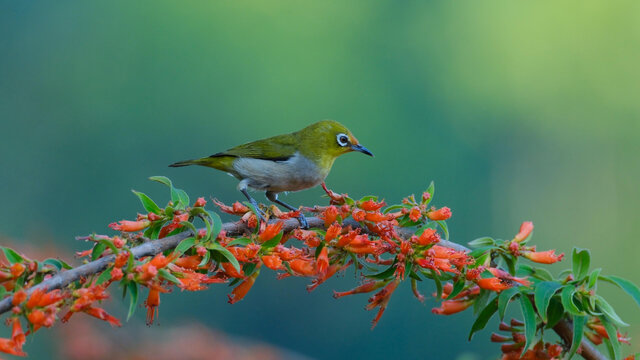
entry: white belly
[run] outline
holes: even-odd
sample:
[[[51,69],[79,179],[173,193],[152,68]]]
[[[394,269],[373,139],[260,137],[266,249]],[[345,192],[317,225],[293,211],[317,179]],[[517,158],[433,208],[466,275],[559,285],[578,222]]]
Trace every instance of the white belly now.
[[[239,158],[234,161],[233,166],[241,179],[250,187],[260,190],[265,190],[274,192],[293,191],[301,190],[315,186],[321,183],[327,175],[328,171],[323,171],[310,160],[296,152],[296,155],[285,161],[275,161],[246,158]]]

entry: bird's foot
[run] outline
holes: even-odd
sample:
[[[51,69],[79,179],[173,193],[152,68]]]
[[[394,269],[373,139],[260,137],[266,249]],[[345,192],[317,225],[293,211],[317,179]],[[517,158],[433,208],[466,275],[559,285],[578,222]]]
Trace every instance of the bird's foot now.
[[[308,223],[305,217],[301,212],[300,214],[297,218],[298,222],[299,221],[301,228],[307,230],[310,228]]]

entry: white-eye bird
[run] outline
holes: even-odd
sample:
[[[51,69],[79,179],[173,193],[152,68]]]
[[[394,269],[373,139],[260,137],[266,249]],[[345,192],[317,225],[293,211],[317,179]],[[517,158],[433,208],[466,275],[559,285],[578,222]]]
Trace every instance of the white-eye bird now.
[[[278,193],[288,191],[298,191],[316,186],[324,181],[337,157],[348,152],[357,151],[372,156],[373,155],[366,147],[362,146],[347,128],[338,122],[330,120],[323,120],[310,125],[296,132],[276,136],[240,145],[204,158],[182,161],[169,165],[171,167],[179,167],[191,165],[199,165],[214,168],[228,173],[239,179],[238,190],[260,211],[256,200],[251,197],[247,190],[249,188],[266,191],[266,198],[292,211],[297,209],[279,200]],[[302,214],[298,219],[303,227],[308,228],[306,220]]]

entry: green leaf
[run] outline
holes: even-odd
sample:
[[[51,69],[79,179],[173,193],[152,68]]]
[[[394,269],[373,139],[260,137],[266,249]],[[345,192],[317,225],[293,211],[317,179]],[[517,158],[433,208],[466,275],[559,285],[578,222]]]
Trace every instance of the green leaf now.
[[[459,280],[455,282],[451,293],[448,295],[447,300],[452,299],[460,293],[464,289],[465,285],[466,282],[464,278],[460,278]]]
[[[600,275],[599,279],[607,281],[616,285],[632,297],[640,307],[640,289],[635,284],[628,280],[617,276],[604,276]]]
[[[185,253],[188,250],[195,245],[196,241],[197,240],[193,237],[189,237],[181,241],[176,247],[174,251],[174,253],[176,253],[178,257]]]
[[[559,283],[555,282],[548,281],[544,281],[539,283],[535,285],[534,296],[534,301],[539,314],[541,318],[544,322],[547,322],[547,309],[551,299],[558,289],[562,287]]]
[[[163,268],[163,269],[158,270],[158,274],[164,279],[175,284],[176,285],[181,285],[181,284],[180,280],[176,277],[169,271],[168,270]]]
[[[469,254],[469,256],[476,258],[485,253],[485,252],[489,252],[490,250],[494,248],[494,246],[484,246],[472,250]]]
[[[394,260],[393,264],[390,266],[385,270],[376,274],[366,275],[365,276],[369,278],[382,279],[386,279],[393,275],[395,271],[396,270],[395,265],[397,262],[397,260]]]
[[[206,251],[206,252],[202,260],[199,264],[198,267],[204,266],[205,265],[209,262],[211,257],[210,252],[211,251]]]
[[[472,247],[488,246],[495,245],[495,241],[493,238],[489,237],[482,237],[471,241],[467,244]]]
[[[521,308],[525,324],[524,333],[526,338],[526,342],[523,350],[523,354],[533,345],[535,338],[537,325],[535,312],[533,306],[531,302],[527,296],[520,296],[520,300]]]
[[[445,240],[449,240],[449,234],[448,227],[445,221],[441,220],[435,222],[441,227],[445,238]]]
[[[214,240],[218,237],[219,233],[222,231],[223,225],[222,221],[219,215],[216,213],[207,212],[207,213],[212,220],[212,227],[211,231],[210,238]]]
[[[230,262],[235,269],[239,272],[241,271],[241,268],[237,260],[233,254],[228,250],[217,243],[212,243],[207,246],[207,247],[219,253]]]
[[[501,292],[498,296],[498,308],[500,319],[503,320],[509,303],[513,297],[519,293],[518,287],[512,287]]]
[[[474,314],[478,314],[487,304],[489,300],[490,295],[490,291],[484,289],[480,289],[480,293],[478,295],[475,299],[473,306]]]
[[[586,249],[574,248],[572,257],[573,271],[576,280],[580,280],[585,277],[588,273],[590,264],[590,252]]]
[[[111,279],[111,275],[110,273],[113,268],[112,266],[108,268],[99,275],[96,281],[96,285],[100,285],[106,282]]]
[[[133,190],[132,191],[140,200],[142,204],[146,211],[160,215],[161,211],[162,211],[158,205],[149,197],[145,194],[144,193]]]
[[[7,294],[7,290],[2,286],[0,286],[0,300],[4,299]]]
[[[105,242],[100,241],[94,245],[91,255],[91,260],[94,261],[99,258],[106,249],[107,246]]]
[[[595,287],[597,283],[597,281],[601,271],[601,268],[596,268],[598,269],[595,269],[590,273],[588,281],[588,288],[591,289]]]
[[[408,207],[405,205],[393,205],[386,208],[382,211],[385,215],[386,214],[392,211],[398,210]]]
[[[442,298],[443,290],[443,288],[442,283],[440,279],[436,274],[434,270],[431,270],[433,276],[432,279],[434,280],[436,287],[436,299],[438,299],[438,301]]]
[[[251,239],[244,237],[240,238],[235,239],[227,244],[228,247],[239,245],[237,246],[247,246],[250,242],[251,244]]]
[[[618,326],[630,326],[621,319],[614,310],[613,308],[605,299],[598,295],[595,295],[596,299],[595,301],[596,305],[596,309],[600,310],[610,321],[614,323]]]
[[[20,263],[25,261],[25,259],[15,251],[13,249],[6,247],[1,247],[4,254],[6,258],[9,262],[12,265],[16,263]]]
[[[155,181],[163,184],[171,188],[172,187],[173,187],[172,183],[170,179],[164,176],[151,176],[153,177],[149,177],[149,180]]]
[[[564,314],[565,312],[560,300],[556,298],[552,298],[547,311],[547,322],[545,327],[550,329],[554,327],[560,320],[564,318]]]
[[[428,205],[432,199],[433,199],[435,190],[435,186],[433,181],[431,181],[430,184],[425,192],[429,193],[430,195],[429,199],[423,202],[424,205]]]
[[[578,349],[582,341],[584,331],[584,327],[587,321],[587,317],[583,316],[573,316],[573,337],[571,347],[567,355],[567,359],[571,359]]]
[[[188,206],[190,201],[189,197],[185,191],[181,189],[173,188],[171,192],[172,201],[177,204],[179,204],[179,208],[183,209],[187,207]]]
[[[272,248],[278,245],[280,242],[284,233],[280,232],[273,238],[263,243],[260,250],[263,252],[267,251]]]
[[[151,226],[150,226],[145,230],[143,235],[147,238],[151,240],[155,240],[158,239],[159,233],[165,222],[166,221],[156,221],[158,222],[153,222]]]
[[[609,320],[604,316],[599,316],[602,324],[604,326],[609,338],[605,338],[603,339],[606,344],[610,354],[611,359],[621,359],[620,344],[617,337],[617,330]]]
[[[59,259],[50,258],[45,260],[41,263],[48,265],[51,265],[57,268],[58,272],[59,271],[64,268],[68,270],[73,268],[70,265],[63,261]]]
[[[250,276],[255,272],[257,265],[256,263],[245,263],[243,267],[243,272],[247,278],[248,277]]]
[[[576,290],[574,286],[570,285],[562,287],[561,296],[561,300],[562,304],[566,311],[573,315],[578,316],[582,316],[587,315],[578,308],[575,304],[573,300],[574,294]]]
[[[135,311],[138,300],[138,284],[132,281],[127,284],[127,287],[131,296],[130,297],[130,304],[127,317],[127,322],[131,317]]]
[[[488,322],[498,309],[498,304],[497,297],[490,301],[487,305],[480,313],[475,321],[472,326],[468,339],[471,340],[473,334],[481,330],[486,326]]]

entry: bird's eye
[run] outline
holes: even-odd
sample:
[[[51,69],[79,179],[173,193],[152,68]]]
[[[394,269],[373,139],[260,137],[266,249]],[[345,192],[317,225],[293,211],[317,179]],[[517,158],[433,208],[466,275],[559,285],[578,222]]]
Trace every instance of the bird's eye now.
[[[348,145],[349,143],[349,138],[346,134],[342,133],[341,133],[337,135],[336,140],[337,138],[337,143],[342,147],[344,147]]]

